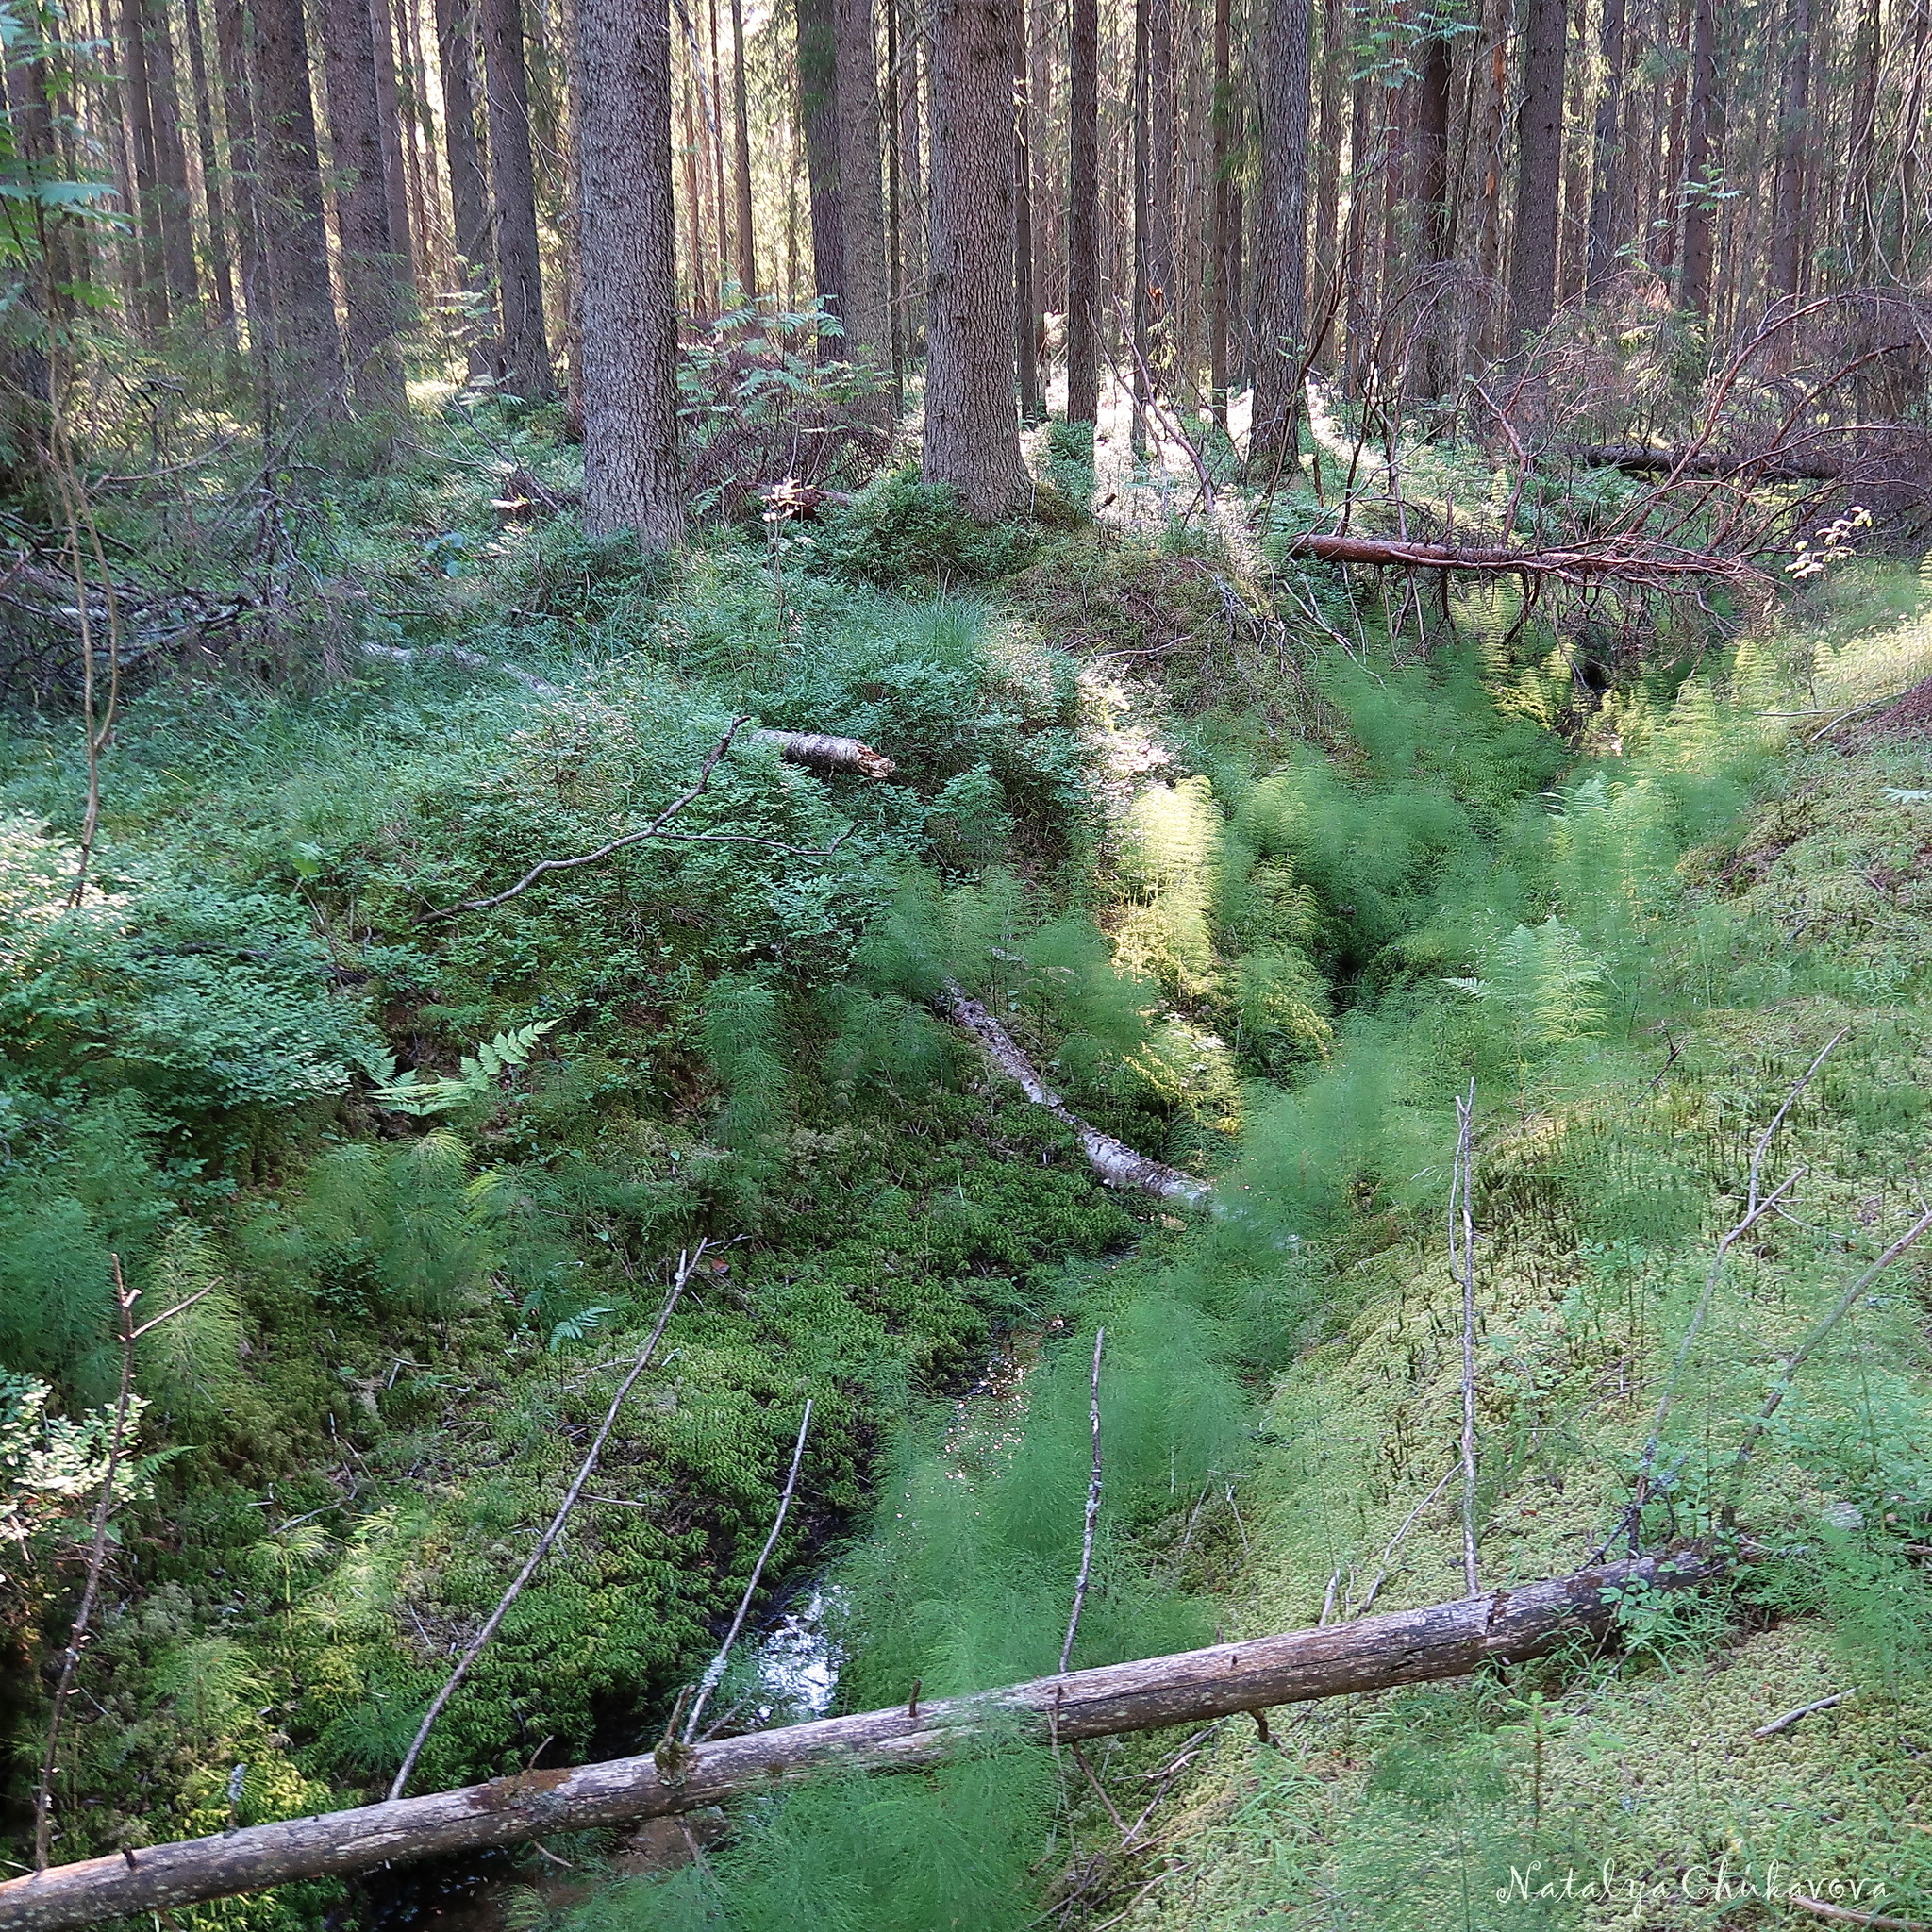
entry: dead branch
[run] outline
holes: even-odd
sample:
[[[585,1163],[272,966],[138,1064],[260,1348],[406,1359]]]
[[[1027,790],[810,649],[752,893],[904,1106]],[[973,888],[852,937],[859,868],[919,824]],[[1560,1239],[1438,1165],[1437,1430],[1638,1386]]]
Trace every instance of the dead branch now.
[[[1451,1259],[1462,1294],[1460,1460],[1463,1479],[1461,1519],[1466,1593],[1473,1598],[1479,1593],[1476,1523],[1477,1475],[1476,1451],[1474,1245],[1473,1208],[1473,1130],[1475,1082],[1472,1079],[1467,1097],[1457,1095],[1457,1136],[1450,1204]]]
[[[1091,1441],[1091,1465],[1084,1519],[1082,1556],[1059,1663],[1062,1674],[1068,1670],[1091,1581],[1092,1557],[1103,1475],[1100,1395],[1099,1391],[1106,1328],[1096,1327],[1091,1371],[1090,1407]]]
[[[1429,1607],[1058,1675],[909,1709],[907,1706],[724,1740],[694,1749],[668,1780],[651,1754],[568,1770],[529,1772],[458,1790],[129,1851],[33,1874],[0,1884],[0,1932],[54,1932],[317,1876],[344,1876],[397,1862],[698,1809],[826,1771],[920,1772],[1006,1736],[1038,1746],[1189,1724],[1280,1705],[1463,1676],[1486,1664],[1537,1658],[1580,1638],[1607,1639],[1616,1629],[1616,1594],[1633,1587],[1679,1588],[1704,1584],[1722,1573],[1717,1560],[1690,1551],[1672,1559],[1640,1558]]]
[[[1874,1928],[1874,1932],[1932,1932],[1932,1924],[1919,1920],[1907,1920],[1873,1912],[1859,1911],[1829,1904],[1794,1892],[1787,1895],[1788,1903],[1826,1920],[1861,1927]]]
[[[807,767],[828,772],[851,773],[878,779],[891,776],[897,770],[895,763],[859,740],[827,734],[760,729],[752,734],[756,741],[773,744],[785,758]]]
[[[1160,1198],[1197,1201],[1211,1191],[1211,1184],[1140,1154],[1076,1115],[1058,1093],[1046,1086],[1005,1028],[982,1004],[969,997],[956,983],[947,982],[944,1008],[957,1023],[975,1037],[991,1064],[1020,1086],[1029,1100],[1046,1108],[1079,1136],[1091,1166],[1107,1185],[1141,1190]]]
[[[649,1363],[691,1274],[709,1243],[701,1239],[695,1249],[681,1254],[672,1284],[642,1351],[619,1386],[587,1454],[551,1522],[535,1545],[526,1561],[468,1646],[432,1701],[390,1788],[390,1800],[399,1801],[435,1723],[562,1531],[598,1461],[626,1398]]]
[[[1499,575],[1519,573],[1574,581],[1592,578],[1661,585],[1708,578],[1741,580],[1757,575],[1745,558],[1691,551],[1670,550],[1622,540],[1597,546],[1526,550],[1505,547],[1471,547],[1391,539],[1311,533],[1292,538],[1289,552],[1336,562]]]
[[[1665,475],[1765,481],[1834,481],[1845,474],[1846,462],[1829,456],[1806,457],[1775,451],[1757,454],[1702,451],[1628,444],[1581,445],[1554,452],[1589,468],[1614,469],[1631,475]]]
[[[717,1654],[705,1672],[694,1695],[685,1727],[684,1741],[688,1746],[696,1738],[698,1724],[707,1702],[722,1677],[732,1650],[741,1631],[766,1565],[777,1542],[796,1491],[813,1405],[811,1397],[806,1401],[788,1476],[768,1537],[758,1558],[731,1624]]]
[[[1834,1708],[1845,1703],[1856,1695],[1856,1690],[1848,1690],[1791,1709],[1751,1732],[1755,1740],[1765,1740],[1790,1727],[1807,1716]]]

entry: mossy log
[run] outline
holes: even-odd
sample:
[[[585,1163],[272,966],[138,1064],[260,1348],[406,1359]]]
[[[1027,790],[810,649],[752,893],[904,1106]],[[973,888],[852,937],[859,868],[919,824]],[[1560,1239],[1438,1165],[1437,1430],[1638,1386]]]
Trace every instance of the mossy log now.
[[[1529,1660],[1577,1640],[1609,1638],[1624,1591],[1701,1584],[1719,1572],[1716,1560],[1689,1552],[1668,1558],[1641,1557],[1455,1602],[1174,1655],[1077,1671],[943,1702],[909,1705],[582,1767],[525,1773],[473,1787],[140,1849],[46,1870],[0,1884],[0,1932],[53,1932],[317,1877],[345,1877],[396,1862],[489,1848],[556,1832],[611,1826],[717,1806],[823,1772],[910,1772],[1013,1743],[1044,1745],[1188,1724],[1297,1702],[1461,1676],[1487,1663]]]

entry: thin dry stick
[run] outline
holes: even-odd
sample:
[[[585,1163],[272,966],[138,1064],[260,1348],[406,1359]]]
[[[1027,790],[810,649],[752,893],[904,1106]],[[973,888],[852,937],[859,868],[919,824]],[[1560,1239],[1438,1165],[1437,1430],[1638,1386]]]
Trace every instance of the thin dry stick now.
[[[458,912],[487,910],[518,896],[546,874],[591,864],[623,848],[652,838],[682,842],[729,842],[758,845],[795,856],[828,857],[851,835],[849,826],[824,848],[807,848],[754,835],[708,831],[695,834],[667,832],[662,828],[706,791],[714,770],[728,750],[736,734],[749,720],[742,715],[734,720],[720,741],[708,756],[695,783],[642,828],[616,838],[590,853],[565,858],[544,859],[530,869],[521,880],[502,892],[422,915],[424,923],[453,917]]]
[[[1852,1281],[1830,1311],[1816,1324],[1789,1361],[1782,1375],[1748,1428],[1737,1453],[1732,1469],[1733,1496],[1748,1462],[1770,1422],[1790,1390],[1800,1370],[1854,1307],[1875,1278],[1920,1240],[1932,1225],[1932,1209],[1927,1210],[1903,1234]],[[1735,1510],[1735,1501],[1726,1505],[1725,1517],[1727,1524]]]
[[[66,1701],[74,1691],[78,1662],[98,1597],[105,1563],[115,1484],[125,1446],[133,1390],[134,1342],[201,1298],[214,1286],[213,1282],[139,1327],[132,1323],[132,1310],[141,1291],[127,1290],[119,1255],[110,1257],[121,1347],[120,1381],[108,1460],[95,1510],[85,1588],[63,1657],[60,1675],[54,1694],[45,1746],[35,1796],[34,1869],[46,1870],[50,1847],[52,1794]]]
[[[551,1522],[538,1541],[527,1560],[464,1652],[430,1705],[387,1794],[391,1800],[400,1798],[436,1721],[565,1526],[567,1521],[594,1469],[629,1392],[649,1363],[690,1277],[709,1244],[701,1239],[695,1249],[681,1253],[674,1280],[643,1350],[620,1385],[586,1457]]]
[[[1388,1567],[1396,1549],[1424,1511],[1436,1500],[1457,1472],[1457,1465],[1452,1465],[1442,1475],[1428,1494],[1413,1507],[1386,1547],[1378,1563],[1377,1574],[1362,1601],[1353,1614],[1357,1616],[1366,1615],[1373,1606],[1389,1574]]]
[[[1804,1170],[1797,1171],[1768,1194],[1761,1193],[1762,1167],[1775,1135],[1829,1055],[1847,1035],[1842,1028],[1822,1049],[1790,1091],[1755,1144],[1747,1177],[1747,1199],[1743,1215],[1720,1240],[1697,1304],[1672,1363],[1645,1443],[1631,1507],[1633,1512],[1641,1510],[1648,1496],[1662,1437],[1681,1376],[1708,1313],[1726,1259],[1732,1247],[1793,1187]]]
[[[1094,1538],[1102,1489],[1102,1448],[1099,1384],[1105,1336],[1104,1326],[1096,1329],[1091,1373],[1090,1408],[1092,1453],[1091,1475],[1085,1512],[1082,1557],[1074,1596],[1070,1620],[1059,1661],[1059,1672],[1067,1673],[1091,1580]]]
[[[1856,1689],[1839,1692],[1788,1711],[1750,1733],[1755,1740],[1765,1740],[1784,1731],[1808,1716],[1837,1707],[1856,1696]]]
[[[1480,1594],[1477,1558],[1476,1505],[1475,1320],[1473,1201],[1473,1124],[1475,1089],[1472,1079],[1467,1097],[1457,1096],[1457,1141],[1453,1172],[1450,1214],[1451,1261],[1462,1287],[1462,1406],[1460,1457],[1463,1480],[1462,1512],[1463,1557],[1467,1596]]]
[[[812,1398],[807,1398],[788,1476],[770,1532],[750,1577],[724,1642],[702,1676],[685,1725],[683,1741],[689,1745],[696,1738],[699,1721],[708,1698],[721,1680],[732,1650],[743,1627],[766,1564],[777,1542],[795,1493],[813,1407]]]
[[[1788,1899],[1789,1904],[1828,1920],[1861,1927],[1874,1928],[1874,1932],[1932,1932],[1932,1923],[1920,1920],[1908,1920],[1870,1912],[1858,1911],[1819,1901],[1804,1895],[1790,1893]]]

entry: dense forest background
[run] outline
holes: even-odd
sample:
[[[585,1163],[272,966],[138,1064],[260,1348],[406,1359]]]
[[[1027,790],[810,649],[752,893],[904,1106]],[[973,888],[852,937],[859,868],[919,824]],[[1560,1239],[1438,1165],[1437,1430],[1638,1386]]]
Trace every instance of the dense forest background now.
[[[997,1723],[922,1776],[832,1775],[631,1833],[558,1819],[519,1849],[215,1884],[161,1916],[194,1932],[447,1932],[1293,1926],[1310,1932],[1714,1932],[1932,1921],[1932,1411],[1925,1341],[1932,655],[1932,0],[0,0],[0,1927],[84,1859],[132,1884],[173,1840],[246,1850],[253,1826],[486,1779],[509,1807],[573,1764],[641,1752],[671,1782],[722,1741],[1234,1639],[1484,1602],[1588,1572],[1589,1633],[1451,1678],[1043,1751]]]

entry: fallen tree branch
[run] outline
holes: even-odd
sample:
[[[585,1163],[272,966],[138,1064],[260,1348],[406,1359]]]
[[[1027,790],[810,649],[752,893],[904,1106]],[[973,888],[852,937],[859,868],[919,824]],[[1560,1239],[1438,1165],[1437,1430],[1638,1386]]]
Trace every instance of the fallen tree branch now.
[[[1639,582],[1686,581],[1710,577],[1740,579],[1756,575],[1744,558],[1687,551],[1662,551],[1624,542],[1599,549],[1575,547],[1524,550],[1507,547],[1469,547],[1382,538],[1309,533],[1291,539],[1290,554],[1310,556],[1329,561],[1411,569],[1420,568],[1493,575],[1515,574],[1552,575],[1568,580],[1596,577]]]
[[[1159,1198],[1197,1201],[1212,1191],[1210,1184],[1137,1152],[1118,1140],[1100,1131],[1072,1110],[1056,1091],[1046,1086],[1007,1030],[982,1004],[971,998],[956,983],[948,982],[945,996],[948,1014],[977,1040],[990,1061],[1023,1089],[1028,1099],[1049,1110],[1078,1135],[1092,1167],[1107,1185],[1141,1190]]]
[[[0,1932],[55,1932],[317,1876],[344,1876],[404,1860],[508,1844],[557,1830],[578,1831],[695,1810],[825,1771],[918,1772],[1013,1739],[1038,1746],[1176,1726],[1279,1705],[1463,1676],[1487,1663],[1526,1661],[1577,1640],[1610,1636],[1620,1591],[1700,1585],[1721,1573],[1718,1561],[1690,1551],[1674,1559],[1641,1558],[1442,1605],[1044,1678],[910,1709],[907,1706],[719,1740],[682,1757],[675,1783],[663,1777],[652,1754],[571,1769],[529,1772],[464,1789],[129,1851],[41,1872],[0,1884]]]
[[[1790,1728],[1806,1717],[1837,1707],[1856,1696],[1854,1689],[1839,1692],[1787,1711],[1765,1724],[1752,1730],[1751,1737],[1756,1740],[1765,1740]]]
[[[1084,1516],[1082,1555],[1072,1605],[1069,1623],[1059,1659],[1061,1674],[1068,1670],[1090,1587],[1095,1534],[1103,1483],[1103,1463],[1100,1394],[1100,1379],[1106,1331],[1102,1325],[1096,1328],[1091,1380],[1090,1414],[1091,1443],[1091,1466]]]
[[[1633,444],[1576,446],[1557,453],[1586,466],[1640,475],[1659,474],[1723,478],[1748,478],[1757,481],[1836,481],[1849,467],[1842,459],[1824,455],[1806,457],[1776,449],[1757,454],[1734,454],[1722,451],[1693,451]]]

